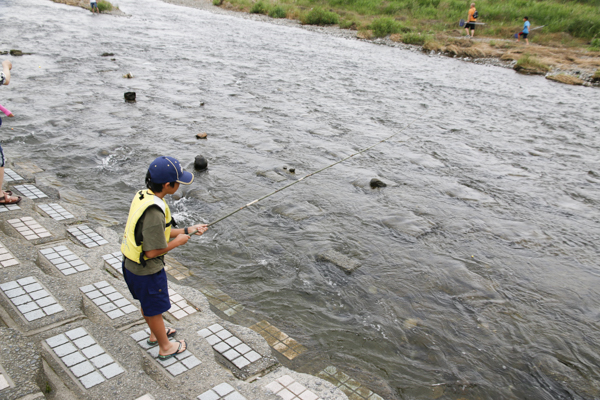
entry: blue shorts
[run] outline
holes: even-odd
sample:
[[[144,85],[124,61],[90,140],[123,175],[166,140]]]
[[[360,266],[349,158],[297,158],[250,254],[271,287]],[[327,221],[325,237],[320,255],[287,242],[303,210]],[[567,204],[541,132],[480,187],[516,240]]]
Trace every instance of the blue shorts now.
[[[0,168],[4,167],[5,165],[5,158],[2,147],[0,144]],[[1,126],[1,121],[0,124]]]
[[[162,314],[170,309],[171,305],[168,292],[168,283],[166,273],[164,269],[154,274],[141,276],[132,273],[124,267],[124,261],[122,267],[124,278],[131,293],[134,299],[139,300],[143,313],[146,317],[150,317]]]
[[[92,2],[91,1],[90,6],[93,10],[93,8],[98,8],[97,6],[97,2]]]

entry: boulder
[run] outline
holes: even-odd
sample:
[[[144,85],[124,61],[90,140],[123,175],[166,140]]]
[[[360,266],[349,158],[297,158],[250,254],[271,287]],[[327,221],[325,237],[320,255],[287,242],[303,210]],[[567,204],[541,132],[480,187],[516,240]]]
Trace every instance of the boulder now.
[[[204,132],[196,134],[196,138],[199,139],[207,139],[207,133]]]
[[[106,53],[102,53],[101,56],[104,57],[110,57],[114,56],[114,53],[110,53],[104,52]]]
[[[288,171],[293,174],[295,173],[295,168],[289,168],[289,170]]]
[[[130,102],[135,102],[136,100],[136,93],[134,92],[125,92],[124,95],[125,101]]]
[[[22,56],[23,54],[23,52],[21,50],[11,49],[9,53],[11,54],[9,55],[16,56]]]
[[[195,157],[194,164],[194,168],[197,170],[204,170],[206,169],[208,165],[208,161],[207,160],[204,156],[200,155],[199,155]]]
[[[376,188],[386,187],[388,185],[385,183],[377,178],[373,178],[370,180],[370,184],[371,188],[375,189]]]
[[[129,73],[123,75],[123,79],[124,78],[130,79],[133,78],[133,74],[132,76],[131,72],[127,72]]]

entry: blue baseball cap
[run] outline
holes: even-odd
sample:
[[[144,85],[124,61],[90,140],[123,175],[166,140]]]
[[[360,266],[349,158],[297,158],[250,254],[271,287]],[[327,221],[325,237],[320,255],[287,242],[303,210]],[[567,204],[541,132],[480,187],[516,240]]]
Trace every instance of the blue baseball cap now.
[[[148,170],[152,181],[158,184],[162,184],[172,182],[177,182],[183,184],[191,184],[194,178],[192,173],[184,171],[178,160],[172,157],[161,156],[155,159],[150,165]]]

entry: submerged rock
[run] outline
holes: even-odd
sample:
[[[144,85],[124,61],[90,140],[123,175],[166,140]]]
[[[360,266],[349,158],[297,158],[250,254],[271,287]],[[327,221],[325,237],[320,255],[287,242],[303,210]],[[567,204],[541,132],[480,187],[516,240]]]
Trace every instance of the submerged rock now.
[[[11,49],[9,53],[11,54],[9,55],[16,56],[22,56],[23,54],[23,52],[21,50]]]
[[[132,76],[131,72],[127,72],[129,73],[123,75],[123,78],[131,79],[133,78],[133,74]]]
[[[387,184],[377,178],[373,178],[370,180],[370,184],[371,188],[375,189],[376,188],[387,187]]]
[[[196,134],[196,138],[199,139],[207,139],[207,133],[204,132]]]
[[[295,168],[289,168],[289,172],[293,174],[295,173]]]
[[[130,102],[135,102],[136,100],[136,93],[134,92],[125,92],[124,95],[125,101]]]
[[[103,57],[110,57],[114,56],[114,53],[110,53],[107,52],[103,53],[100,55]]]
[[[335,251],[331,250],[317,256],[317,261],[326,261],[331,263],[342,269],[345,273],[351,273],[360,267],[361,263],[348,257],[345,255]]]
[[[208,161],[207,160],[204,156],[200,155],[199,155],[195,157],[194,164],[194,168],[197,170],[204,170],[206,169],[208,165]]]

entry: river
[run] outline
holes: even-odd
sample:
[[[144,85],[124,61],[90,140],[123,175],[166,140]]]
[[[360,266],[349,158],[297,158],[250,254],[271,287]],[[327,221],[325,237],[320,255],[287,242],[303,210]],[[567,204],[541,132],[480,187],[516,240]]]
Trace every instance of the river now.
[[[31,160],[45,170],[39,179],[60,189],[65,200],[87,207],[91,217],[121,233],[134,190],[141,188],[148,163],[158,155],[176,156],[189,170],[196,154],[206,155],[210,164],[171,206],[181,223],[210,222],[237,207],[398,132],[392,140],[230,217],[174,253],[198,275],[211,281],[261,319],[266,319],[307,347],[303,369],[314,374],[327,365],[335,365],[387,399],[600,399],[600,270],[597,262],[600,249],[600,141],[599,136],[600,90],[562,85],[538,77],[520,76],[509,70],[362,42],[283,25],[167,4],[156,0],[117,2],[128,17],[101,15],[44,0],[2,0],[0,49],[19,49],[33,54],[14,58],[12,83],[1,90],[1,102],[17,116],[1,126],[4,151],[10,160]],[[318,256],[333,250],[361,263],[350,275]],[[389,186],[371,190],[368,181],[377,176]],[[124,103],[125,91],[136,91],[137,103]],[[208,140],[195,140],[198,132],[208,132]],[[293,175],[284,166],[296,168]]]

